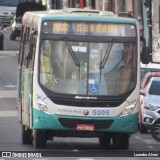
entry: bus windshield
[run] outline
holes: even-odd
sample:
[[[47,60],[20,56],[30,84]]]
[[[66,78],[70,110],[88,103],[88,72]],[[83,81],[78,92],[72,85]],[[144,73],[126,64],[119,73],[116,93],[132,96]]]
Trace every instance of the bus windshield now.
[[[55,93],[73,95],[79,95],[110,96],[115,96],[119,95],[124,94],[132,90],[136,87],[137,69],[137,47],[135,43],[118,43],[113,41],[108,43],[100,42],[98,43],[82,41],[68,41],[68,43],[64,40],[41,40],[40,60],[39,71],[40,71],[39,76],[40,84],[49,90]],[[104,62],[102,67],[100,62]],[[71,49],[68,49],[70,45]],[[76,63],[75,58],[77,61]]]
[[[0,0],[0,6],[17,6],[20,1],[21,0]]]

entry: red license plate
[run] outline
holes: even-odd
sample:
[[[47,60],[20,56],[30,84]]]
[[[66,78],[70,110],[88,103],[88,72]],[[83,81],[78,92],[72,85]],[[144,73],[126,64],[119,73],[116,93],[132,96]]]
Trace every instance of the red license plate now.
[[[94,125],[82,124],[77,124],[76,129],[76,130],[81,131],[94,131],[95,129]]]

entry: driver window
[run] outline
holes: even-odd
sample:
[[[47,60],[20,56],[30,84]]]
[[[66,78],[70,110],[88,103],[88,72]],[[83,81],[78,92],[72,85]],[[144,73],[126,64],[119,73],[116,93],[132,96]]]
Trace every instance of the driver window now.
[[[51,49],[50,42],[45,40],[43,41],[42,41],[41,45],[41,49],[40,64],[40,68],[41,76],[40,78],[42,83],[44,84],[48,82],[48,80],[52,77],[52,73],[51,58]]]

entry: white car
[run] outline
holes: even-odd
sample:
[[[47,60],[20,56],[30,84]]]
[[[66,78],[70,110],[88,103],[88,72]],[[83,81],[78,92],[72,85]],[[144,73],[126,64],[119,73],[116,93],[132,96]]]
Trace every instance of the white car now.
[[[148,128],[151,128],[152,125],[157,118],[160,118],[160,77],[152,77],[149,81],[147,85],[145,86],[141,92],[141,100],[140,105],[141,103],[140,112],[140,125],[139,129],[140,133],[147,133]]]

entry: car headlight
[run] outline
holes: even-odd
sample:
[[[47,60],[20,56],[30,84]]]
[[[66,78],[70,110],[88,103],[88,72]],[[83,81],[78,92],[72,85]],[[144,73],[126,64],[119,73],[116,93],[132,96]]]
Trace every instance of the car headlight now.
[[[145,103],[144,108],[148,110],[153,111],[157,110],[158,107],[150,104]]]
[[[44,112],[48,114],[54,114],[54,113],[43,100],[43,99],[37,96],[37,104],[39,108],[42,112]]]
[[[135,108],[136,104],[137,104],[137,100],[132,101],[121,113],[120,116],[126,116],[131,114]]]

